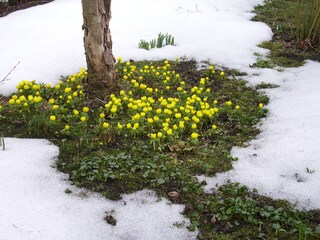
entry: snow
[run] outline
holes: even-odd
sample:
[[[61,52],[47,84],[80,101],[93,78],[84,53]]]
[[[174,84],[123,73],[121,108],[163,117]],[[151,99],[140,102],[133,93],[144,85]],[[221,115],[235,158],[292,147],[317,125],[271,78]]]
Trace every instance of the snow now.
[[[185,227],[189,224],[189,220],[184,218],[180,213],[183,209],[182,205],[171,204],[166,200],[157,198],[152,191],[144,190],[128,195],[123,195],[122,201],[111,201],[73,186],[67,181],[67,176],[59,172],[52,166],[59,153],[58,147],[45,140],[25,139],[5,138],[6,150],[0,152],[0,240],[7,240],[44,240],[70,240],[101,240],[110,239],[114,240],[131,239],[161,240],[166,239],[195,239],[198,232],[189,232]],[[108,211],[117,221],[116,227],[109,225],[103,219]],[[68,195],[64,192],[68,188],[74,192]],[[173,225],[180,222],[184,227],[178,228]]]
[[[193,58],[199,61],[207,60],[220,65],[236,68],[249,73],[247,80],[253,85],[262,82],[278,83],[279,88],[267,90],[270,101],[268,107],[270,113],[260,126],[262,133],[245,148],[233,148],[232,155],[240,159],[235,162],[231,171],[212,177],[204,177],[208,183],[206,187],[207,191],[229,178],[256,189],[261,193],[276,198],[287,199],[303,209],[320,208],[320,152],[319,124],[320,112],[320,82],[316,80],[320,72],[320,63],[310,61],[303,67],[286,69],[282,72],[269,69],[252,69],[248,66],[256,61],[255,52],[263,54],[267,52],[256,45],[272,38],[272,32],[264,23],[250,22],[254,5],[261,4],[262,0],[117,0],[112,3],[113,17],[111,23],[111,29],[114,45],[114,55],[126,59],[173,59],[182,57]],[[184,228],[173,227],[174,223],[190,223],[180,213],[184,207],[180,205],[169,205],[167,199],[159,201],[153,192],[145,190],[129,195],[124,195],[123,200],[115,202],[104,199],[98,195],[90,193],[83,194],[84,190],[75,188],[68,183],[67,177],[50,167],[59,153],[57,147],[44,140],[20,139],[5,138],[7,149],[0,152],[0,240],[31,239],[98,239],[195,239],[197,233],[190,233]],[[59,81],[60,76],[75,73],[86,64],[82,40],[81,0],[56,0],[51,3],[16,12],[0,19],[0,30],[2,34],[0,41],[0,81],[20,60],[20,63],[10,76],[10,80],[0,86],[0,92],[7,95],[13,92],[17,83],[23,79],[34,80],[41,82],[54,83]],[[176,45],[148,51],[137,48],[140,39],[150,40],[157,37],[159,32],[172,34],[176,40]],[[105,212],[111,212],[117,220],[117,226],[109,226],[103,219]],[[63,193],[66,188],[72,189],[72,194]]]
[[[269,90],[270,102],[268,106],[270,113],[261,126],[262,133],[254,140],[250,142],[248,148],[233,148],[232,155],[240,159],[233,164],[234,169],[228,172],[219,174],[213,178],[201,176],[199,179],[206,180],[208,184],[205,188],[208,192],[217,185],[225,183],[227,179],[235,182],[239,182],[249,187],[258,189],[259,193],[277,199],[286,199],[297,205],[297,207],[305,209],[311,209],[320,208],[320,132],[320,97],[319,93],[320,89],[319,79],[320,67],[320,63],[309,61],[303,67],[288,69],[280,73],[273,70],[266,70],[264,76],[252,77],[267,83],[271,73],[273,76],[273,82],[282,86],[279,88]]]

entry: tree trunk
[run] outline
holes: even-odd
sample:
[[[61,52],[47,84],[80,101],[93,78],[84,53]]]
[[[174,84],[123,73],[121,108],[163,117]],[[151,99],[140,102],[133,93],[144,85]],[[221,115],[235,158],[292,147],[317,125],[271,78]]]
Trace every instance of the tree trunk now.
[[[118,86],[118,84],[115,78],[115,60],[112,53],[112,41],[109,27],[109,23],[111,18],[111,0],[82,0],[83,14],[84,24],[83,22],[84,36],[84,43],[88,72],[88,88],[95,91],[95,95],[101,96],[103,92],[105,93],[113,89]]]

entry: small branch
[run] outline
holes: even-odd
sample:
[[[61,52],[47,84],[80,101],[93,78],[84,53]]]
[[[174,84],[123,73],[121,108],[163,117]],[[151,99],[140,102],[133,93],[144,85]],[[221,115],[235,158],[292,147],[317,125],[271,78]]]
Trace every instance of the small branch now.
[[[0,86],[1,85],[6,81],[9,80],[7,78],[16,68],[20,63],[20,61],[18,61],[18,62],[10,71],[0,82]]]

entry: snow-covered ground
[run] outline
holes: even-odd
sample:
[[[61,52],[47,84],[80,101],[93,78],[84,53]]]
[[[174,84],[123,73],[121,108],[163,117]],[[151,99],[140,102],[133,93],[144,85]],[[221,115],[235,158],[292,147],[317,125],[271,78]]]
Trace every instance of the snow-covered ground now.
[[[114,202],[77,188],[70,185],[67,180],[67,176],[60,173],[52,166],[59,152],[58,148],[46,140],[18,139],[6,138],[6,151],[0,151],[0,240],[118,240],[134,240],[195,239],[197,232],[190,232],[184,227],[188,226],[189,220],[184,218],[180,213],[183,209],[183,205],[172,205],[166,200],[157,198],[153,192],[145,190],[129,195],[124,195],[122,200]],[[116,226],[111,226],[104,221],[107,212],[117,220]],[[67,188],[71,189],[74,193],[68,194],[64,193]],[[182,224],[180,228],[173,225]]]
[[[263,122],[261,127],[262,133],[254,140],[250,142],[248,148],[233,148],[232,155],[240,159],[233,164],[234,169],[228,172],[219,174],[215,177],[206,178],[203,176],[199,177],[200,180],[206,180],[208,184],[205,188],[208,192],[217,185],[224,183],[229,179],[235,182],[239,182],[249,187],[258,189],[260,193],[278,199],[285,199],[297,204],[298,207],[309,209],[320,208],[320,111],[320,84],[319,80],[320,72],[320,63],[309,61],[305,66],[286,70],[280,73],[273,70],[263,70],[262,76],[251,76],[252,82],[261,81],[279,84],[282,87],[273,89],[267,91],[271,101],[267,107],[270,111],[269,115]]]
[[[112,7],[113,15],[111,25],[114,44],[114,54],[125,59],[174,59],[178,57],[194,58],[198,60],[209,60],[220,65],[238,68],[249,73],[248,80],[253,84],[261,82],[270,82],[280,84],[279,88],[267,90],[270,100],[268,107],[270,113],[261,126],[262,132],[257,139],[251,142],[249,148],[233,148],[233,155],[238,157],[239,161],[235,162],[233,170],[213,178],[207,178],[208,190],[228,178],[258,189],[260,193],[297,202],[299,206],[309,208],[319,208],[320,190],[320,140],[319,136],[320,104],[320,81],[316,81],[320,73],[320,63],[309,62],[303,67],[278,72],[273,70],[252,69],[248,68],[255,60],[254,52],[264,53],[265,50],[258,48],[257,44],[272,37],[271,31],[265,24],[248,21],[253,16],[250,12],[256,4],[262,3],[262,0],[115,0]],[[144,191],[124,196],[124,201],[112,202],[91,194],[86,198],[80,198],[77,190],[72,188],[75,194],[68,195],[63,192],[67,188],[71,188],[63,176],[50,167],[58,153],[58,149],[44,140],[32,140],[6,139],[7,150],[0,153],[0,240],[51,239],[138,239],[195,239],[195,234],[173,226],[174,222],[188,221],[179,214],[183,206],[169,206],[165,200],[159,202],[151,193]],[[57,82],[60,76],[77,72],[85,63],[82,41],[81,0],[56,0],[52,3],[16,12],[0,19],[0,81],[20,60],[20,63],[10,76],[10,80],[0,87],[0,92],[4,94],[12,93],[20,80],[25,79],[51,83]],[[159,32],[173,34],[177,45],[149,51],[136,48],[140,39],[149,40],[156,37]],[[106,211],[113,211],[118,222],[114,228],[104,222],[103,217]]]

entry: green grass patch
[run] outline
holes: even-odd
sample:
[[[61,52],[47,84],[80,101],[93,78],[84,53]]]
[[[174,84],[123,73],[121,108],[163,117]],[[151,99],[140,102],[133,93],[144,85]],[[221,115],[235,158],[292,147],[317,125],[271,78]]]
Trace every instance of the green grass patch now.
[[[215,194],[205,194],[202,187],[205,182],[199,183],[195,176],[199,174],[212,175],[232,169],[234,159],[230,154],[232,146],[243,146],[260,132],[255,127],[267,113],[264,105],[268,103],[268,98],[257,90],[247,86],[246,82],[232,77],[236,71],[217,69],[213,65],[198,71],[196,62],[192,61],[122,62],[120,58],[117,67],[117,75],[123,88],[102,98],[91,101],[83,84],[88,76],[84,68],[78,73],[65,78],[55,86],[23,81],[17,86],[18,91],[7,99],[1,98],[2,105],[0,114],[1,125],[6,127],[6,135],[30,137],[47,137],[60,146],[60,154],[57,165],[60,170],[69,174],[70,178],[76,185],[96,191],[111,199],[119,199],[123,193],[129,193],[146,188],[155,190],[159,195],[167,197],[174,203],[181,203],[186,205],[184,214],[191,219],[190,231],[198,228],[200,232],[199,239],[283,239],[296,239],[300,236],[306,236],[310,239],[317,239],[316,224],[309,213],[296,211],[287,203],[280,203],[262,197],[236,184],[228,184],[217,189]]]
[[[271,41],[260,44],[260,46],[270,50],[270,53],[267,57],[271,63],[282,67],[297,67],[303,65],[305,60],[309,59],[317,61],[320,61],[319,47],[309,46],[297,40],[296,36],[297,28],[296,30],[297,5],[297,1],[285,0],[266,0],[263,5],[258,5],[254,11],[257,15],[252,20],[264,22],[271,28],[274,33],[273,39]]]

